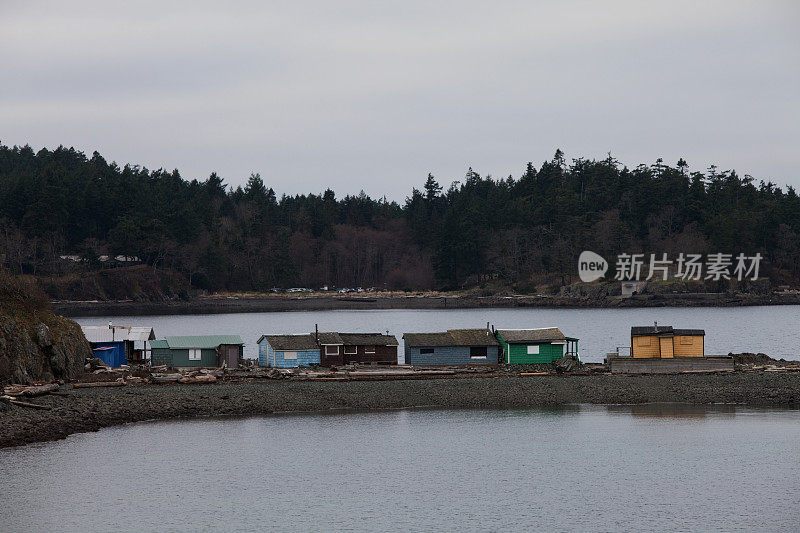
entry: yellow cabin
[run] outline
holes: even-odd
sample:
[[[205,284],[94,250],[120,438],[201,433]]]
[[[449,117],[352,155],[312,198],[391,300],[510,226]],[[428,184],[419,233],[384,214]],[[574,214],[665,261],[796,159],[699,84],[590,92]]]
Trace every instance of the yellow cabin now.
[[[671,326],[655,326],[631,327],[631,356],[635,358],[662,358],[685,357],[704,357],[704,330],[694,329],[675,329]]]

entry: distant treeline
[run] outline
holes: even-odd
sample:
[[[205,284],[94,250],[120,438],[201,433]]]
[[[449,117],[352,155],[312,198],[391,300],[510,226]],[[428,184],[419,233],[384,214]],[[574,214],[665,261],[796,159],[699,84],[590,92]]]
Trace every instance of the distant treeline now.
[[[267,290],[273,287],[370,287],[399,289],[458,288],[487,283],[521,288],[544,275],[557,275],[566,282],[575,275],[577,258],[582,249],[592,250],[611,260],[619,253],[761,253],[765,258],[761,271],[776,281],[794,281],[800,277],[800,200],[793,187],[782,188],[712,166],[704,172],[691,172],[683,159],[673,166],[658,162],[629,169],[614,159],[566,161],[561,151],[538,168],[529,162],[519,179],[482,176],[470,169],[463,178],[444,188],[432,174],[400,204],[360,194],[337,199],[334,192],[278,197],[257,173],[250,176],[244,187],[229,188],[216,173],[204,181],[182,179],[178,171],[151,170],[135,165],[117,166],[96,152],[89,158],[74,149],[39,150],[0,145],[0,259],[12,272],[56,276],[71,268],[100,269],[100,255],[136,257],[153,267],[182,273],[194,287],[210,290]],[[82,260],[76,265],[59,257],[78,254]]]

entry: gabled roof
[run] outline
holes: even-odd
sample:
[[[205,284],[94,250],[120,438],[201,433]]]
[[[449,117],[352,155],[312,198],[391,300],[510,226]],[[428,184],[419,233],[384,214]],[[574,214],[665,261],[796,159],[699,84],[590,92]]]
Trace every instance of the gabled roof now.
[[[82,326],[81,328],[88,342],[92,343],[122,341],[149,341],[155,339],[154,331],[152,327],[133,326],[113,326],[113,330],[107,326]]]
[[[528,329],[506,330],[498,330],[498,332],[507,343],[511,344],[531,342],[540,342],[563,341],[567,339],[558,327],[549,327],[547,328]]]
[[[164,337],[170,349],[183,349],[196,348],[215,349],[221,345],[243,345],[244,343],[238,335],[203,335],[199,336],[170,336]]]
[[[154,340],[150,342],[150,345],[151,349],[167,349],[170,347],[169,346],[166,340]]]
[[[448,330],[447,332],[427,333],[404,333],[403,338],[408,346],[414,346],[432,347],[437,346],[497,346],[498,342],[489,330],[483,328],[479,329],[466,329]]]
[[[345,345],[390,346],[398,346],[399,344],[395,336],[386,334],[374,333],[339,333],[339,335]]]
[[[274,350],[314,350],[318,349],[314,334],[301,334],[297,335],[262,335],[258,342],[266,340]]]
[[[631,336],[649,336],[656,335],[667,336],[671,335],[694,336],[705,336],[705,331],[701,329],[675,329],[671,326],[657,326],[647,326],[631,327]]]
[[[321,332],[314,334],[317,338],[320,345],[342,345],[343,342],[340,336],[337,332]]]

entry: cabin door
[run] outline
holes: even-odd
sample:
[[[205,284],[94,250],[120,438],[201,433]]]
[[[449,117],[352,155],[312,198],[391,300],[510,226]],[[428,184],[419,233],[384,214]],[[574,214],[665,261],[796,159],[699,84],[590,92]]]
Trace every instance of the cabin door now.
[[[660,354],[661,358],[674,358],[673,347],[673,337],[662,337],[659,339],[660,343]]]
[[[228,368],[238,368],[239,354],[239,347],[231,345],[227,347],[227,355],[226,360]]]

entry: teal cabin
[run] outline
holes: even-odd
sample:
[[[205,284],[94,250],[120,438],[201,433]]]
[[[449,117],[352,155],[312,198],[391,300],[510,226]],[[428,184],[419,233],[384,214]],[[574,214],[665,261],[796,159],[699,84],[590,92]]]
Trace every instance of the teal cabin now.
[[[578,338],[567,337],[556,327],[545,328],[510,330],[496,330],[496,335],[501,347],[503,361],[508,364],[533,364],[552,363],[567,355],[571,355],[578,359]]]
[[[201,336],[169,336],[162,340],[154,340],[150,342],[151,348],[151,359],[153,365],[165,364],[169,367],[183,368],[218,367],[225,365],[229,368],[237,368],[239,360],[243,358],[243,343],[239,335],[203,335]]]

